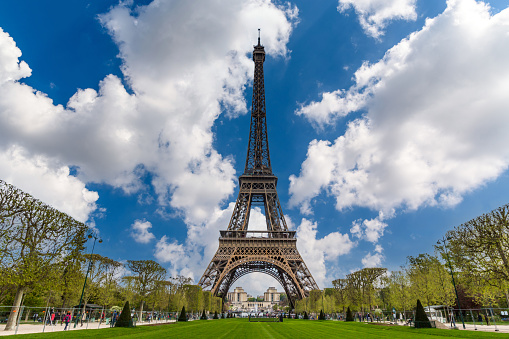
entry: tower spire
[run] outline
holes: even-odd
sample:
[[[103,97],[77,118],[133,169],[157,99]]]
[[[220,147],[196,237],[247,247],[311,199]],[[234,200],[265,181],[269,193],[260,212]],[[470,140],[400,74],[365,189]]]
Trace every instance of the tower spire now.
[[[260,43],[260,34],[258,40],[258,45],[254,46],[253,55],[253,59],[255,66],[253,86],[252,107],[250,129],[249,140],[244,174],[249,175],[272,175],[267,134],[266,111],[265,101],[264,78],[263,64],[265,60],[265,53],[264,48]]]

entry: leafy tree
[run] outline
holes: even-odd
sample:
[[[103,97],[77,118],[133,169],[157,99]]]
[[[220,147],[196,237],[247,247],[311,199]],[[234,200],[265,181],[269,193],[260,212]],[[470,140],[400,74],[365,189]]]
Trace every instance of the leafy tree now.
[[[408,310],[412,308],[410,279],[404,270],[400,271],[393,271],[387,279],[387,283],[389,294],[388,298],[389,304],[399,310],[403,310],[404,314],[406,314],[406,310]]]
[[[216,310],[214,313],[213,319],[218,319],[218,314]]]
[[[438,303],[449,305],[454,302],[454,291],[451,281],[448,277],[444,267],[439,261],[437,257],[427,254],[420,254],[419,256],[415,257],[408,256],[409,265],[407,272],[411,285],[411,290],[412,298],[417,299],[424,299],[427,306],[429,306]]]
[[[132,327],[132,323],[131,312],[130,308],[129,301],[125,301],[124,307],[120,315],[115,324],[115,327]]]
[[[156,291],[159,286],[158,283],[164,280],[166,273],[166,269],[156,262],[152,260],[140,260],[138,261],[128,260],[128,267],[134,274],[134,287],[141,299],[139,313],[139,317],[141,320],[144,305],[148,295]]]
[[[207,320],[207,317],[204,309],[200,318],[202,320]]]
[[[309,310],[312,312],[318,313],[319,310],[322,309],[322,302],[323,292],[320,290],[311,290],[309,293],[309,298],[308,296],[309,302]]]
[[[185,285],[183,286],[183,290],[185,297],[186,305],[191,312],[198,312],[202,307],[203,302],[202,297],[203,299],[202,291],[201,287],[197,285]]]
[[[304,313],[303,319],[308,320],[309,318],[309,317],[306,311]]]
[[[466,284],[471,295],[485,294],[488,289],[496,294],[504,293],[506,299],[506,303],[509,304],[509,212],[509,205],[505,205],[456,227],[445,235],[450,239],[448,248],[450,252],[452,263],[462,282]],[[439,252],[444,253],[444,246],[437,246]]]
[[[11,330],[15,322],[18,309],[24,294],[35,286],[56,278],[53,273],[56,272],[55,267],[60,267],[81,249],[85,241],[84,235],[87,229],[86,225],[34,198],[30,195],[0,180],[0,236],[0,270],[1,274],[0,285],[8,285],[15,286],[16,290],[13,302],[13,306],[6,325],[5,330]]]

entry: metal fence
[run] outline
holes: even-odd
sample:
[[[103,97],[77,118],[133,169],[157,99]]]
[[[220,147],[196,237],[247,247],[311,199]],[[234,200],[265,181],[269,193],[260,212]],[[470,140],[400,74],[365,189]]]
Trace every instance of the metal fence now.
[[[465,324],[465,328],[471,330],[494,331],[499,332],[502,328],[505,332],[509,332],[509,308],[495,308],[457,309],[444,306],[434,306],[436,307],[425,308],[428,318],[436,324],[443,324],[450,328],[453,327],[463,328],[463,323]],[[415,318],[415,311],[411,310],[372,310],[374,311],[356,312],[352,312],[355,321],[362,322],[380,322],[391,323],[401,325],[412,325]],[[327,316],[332,319],[344,320],[346,316],[342,313],[332,314]]]
[[[113,327],[119,313],[103,307],[99,308],[85,308],[85,311],[81,308],[41,307],[32,307],[22,306],[18,307],[8,306],[0,306],[0,330],[4,330],[11,311],[16,314],[15,323],[9,334],[33,333],[61,331],[67,327],[68,330],[97,329],[102,328]],[[177,312],[146,311],[140,312],[132,309],[131,314],[134,325],[160,324],[174,322],[179,317]],[[200,315],[191,313],[187,316],[191,319],[199,319]],[[64,319],[68,313],[71,320],[67,326]]]

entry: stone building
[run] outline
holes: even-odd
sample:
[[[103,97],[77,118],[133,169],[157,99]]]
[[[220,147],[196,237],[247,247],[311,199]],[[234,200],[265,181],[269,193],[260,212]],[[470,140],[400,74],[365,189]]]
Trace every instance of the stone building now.
[[[269,287],[263,296],[263,301],[248,301],[248,297],[247,292],[244,291],[242,287],[236,287],[233,292],[228,292],[227,296],[227,300],[231,306],[232,310],[243,311],[254,311],[256,310],[261,312],[273,310],[273,306],[279,304],[281,292],[278,292],[275,287]]]

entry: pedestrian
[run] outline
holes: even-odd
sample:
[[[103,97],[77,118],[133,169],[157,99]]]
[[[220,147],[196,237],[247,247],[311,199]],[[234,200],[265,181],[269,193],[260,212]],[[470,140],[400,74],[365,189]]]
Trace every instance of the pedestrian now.
[[[51,313],[50,323],[53,327],[55,324],[55,315],[56,317],[54,310],[54,308]]]
[[[110,326],[110,327],[114,327],[115,325],[116,320],[117,316],[117,312],[115,310],[114,312],[111,319]]]
[[[450,327],[452,328],[456,327],[455,319],[454,314],[452,311],[450,314]]]
[[[69,324],[71,320],[71,315],[69,310],[66,315],[64,317],[65,326],[64,331],[68,329],[68,325],[70,330],[70,328]]]

